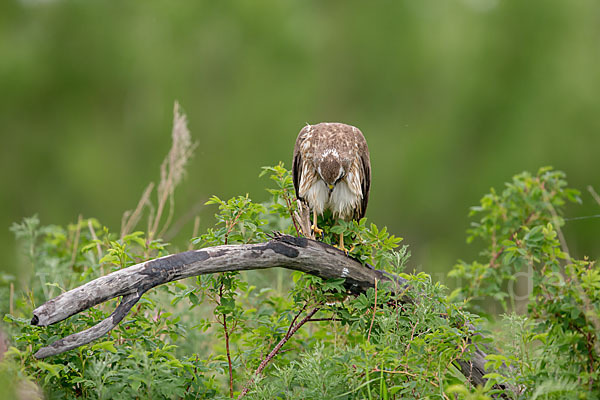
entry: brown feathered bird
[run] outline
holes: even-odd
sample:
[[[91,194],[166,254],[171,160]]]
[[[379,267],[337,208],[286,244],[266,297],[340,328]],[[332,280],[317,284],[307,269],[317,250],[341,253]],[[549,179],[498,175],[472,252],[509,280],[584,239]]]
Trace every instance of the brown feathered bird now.
[[[369,152],[366,141],[361,131],[356,127],[340,123],[321,123],[314,125],[307,125],[302,128],[297,138],[294,150],[293,169],[293,181],[297,198],[306,203],[313,213],[313,231],[318,234],[323,233],[317,226],[317,215],[321,215],[327,209],[332,211],[334,218],[340,218],[346,220],[360,220],[365,214],[369,198],[371,175]],[[343,234],[340,234],[340,248],[345,250],[343,243]]]

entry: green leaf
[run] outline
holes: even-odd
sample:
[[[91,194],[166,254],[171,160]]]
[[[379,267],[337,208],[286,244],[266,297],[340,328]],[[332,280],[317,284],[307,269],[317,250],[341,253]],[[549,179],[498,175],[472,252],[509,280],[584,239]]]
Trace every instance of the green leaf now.
[[[60,372],[61,372],[66,368],[62,365],[51,364],[43,361],[37,361],[37,367],[43,371],[48,372],[48,373],[56,378],[60,378]]]
[[[112,353],[116,353],[118,351],[117,350],[114,345],[114,341],[105,341],[103,342],[97,343],[93,345],[92,345],[91,349],[94,351],[99,350],[104,350],[108,351]]]

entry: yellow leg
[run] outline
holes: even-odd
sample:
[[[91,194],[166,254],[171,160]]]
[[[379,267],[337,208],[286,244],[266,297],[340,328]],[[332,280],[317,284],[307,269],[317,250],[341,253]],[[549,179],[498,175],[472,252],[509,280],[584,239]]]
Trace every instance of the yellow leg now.
[[[355,247],[353,244],[350,249],[346,249],[344,246],[344,236],[342,232],[339,237],[339,244],[338,246],[334,246],[343,251],[348,255]]]
[[[339,245],[337,246],[333,246],[345,252],[346,255],[349,255],[349,251],[350,252],[355,248],[354,245],[349,249],[349,250],[344,247],[344,236],[342,232],[339,237]]]
[[[313,224],[311,227],[312,230],[314,234],[319,235],[319,236],[323,234],[323,230],[319,229],[317,226],[317,215],[316,210],[313,210]]]

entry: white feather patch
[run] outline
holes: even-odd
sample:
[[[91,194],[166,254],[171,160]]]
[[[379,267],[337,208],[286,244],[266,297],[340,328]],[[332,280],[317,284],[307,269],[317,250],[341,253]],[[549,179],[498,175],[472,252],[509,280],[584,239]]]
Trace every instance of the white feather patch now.
[[[306,193],[302,194],[301,195],[318,214],[322,214],[327,207],[329,200],[329,191],[324,181],[318,178],[315,183],[306,190]]]
[[[355,161],[347,175],[339,182],[335,186],[332,191],[329,190],[326,183],[321,179],[316,169],[308,163],[304,163],[302,167],[302,171],[299,188],[299,196],[306,200],[311,209],[321,214],[327,209],[331,210],[336,218],[341,218],[347,220],[355,215],[355,210],[361,208],[362,192],[359,172],[357,169],[358,163]]]
[[[348,183],[344,179],[334,187],[326,207],[326,208],[331,209],[335,217],[338,217],[344,219],[351,217],[355,210],[359,205],[362,195],[360,192],[356,193]]]
[[[338,149],[332,148],[328,148],[330,149],[326,149],[323,153],[323,158],[328,157],[326,156],[332,155],[336,158],[339,158],[339,154],[337,150]]]

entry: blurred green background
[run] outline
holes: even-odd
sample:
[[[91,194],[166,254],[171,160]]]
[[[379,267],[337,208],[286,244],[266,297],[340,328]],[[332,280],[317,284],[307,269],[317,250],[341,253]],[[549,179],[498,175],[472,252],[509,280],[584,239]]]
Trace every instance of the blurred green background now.
[[[268,179],[258,179],[260,167],[284,161],[289,168],[296,134],[306,122],[339,121],[355,125],[363,131],[370,146],[373,177],[368,219],[405,238],[413,253],[411,267],[433,273],[435,279],[444,279],[445,271],[459,258],[474,258],[478,248],[464,244],[468,208],[493,186],[499,188],[516,173],[550,164],[566,172],[571,185],[583,191],[583,206],[569,206],[568,217],[600,214],[600,208],[585,189],[588,184],[600,191],[599,160],[600,134],[600,3],[596,0],[509,0],[283,1],[134,1],[6,0],[0,3],[0,112],[2,191],[0,198],[0,269],[13,271],[19,268],[14,239],[8,228],[13,221],[38,213],[43,224],[65,224],[92,215],[118,233],[122,212],[134,208],[147,182],[158,180],[160,163],[169,149],[173,102],[178,99],[188,116],[192,136],[199,144],[185,181],[176,194],[176,219],[213,194],[223,198],[248,193],[255,200],[266,200]],[[566,232],[574,255],[598,258],[600,218],[567,221]],[[212,224],[215,209],[207,206],[198,211],[204,228]],[[182,247],[193,231],[191,219],[174,241]]]

